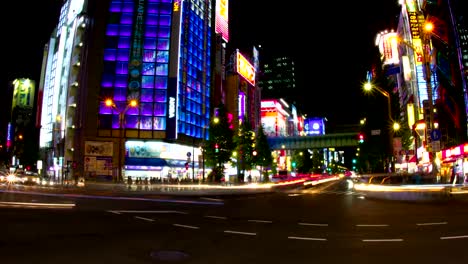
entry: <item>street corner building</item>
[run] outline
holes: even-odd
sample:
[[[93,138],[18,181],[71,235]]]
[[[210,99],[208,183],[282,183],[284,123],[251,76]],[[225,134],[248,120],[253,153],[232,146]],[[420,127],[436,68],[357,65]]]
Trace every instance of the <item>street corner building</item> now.
[[[50,177],[65,180],[80,177],[98,181],[122,181],[128,178],[155,178],[163,180],[170,177],[187,177],[192,179],[206,174],[200,146],[201,142],[209,137],[207,130],[213,108],[212,98],[218,93],[211,87],[222,74],[211,76],[222,68],[215,56],[222,53],[216,50],[222,47],[219,40],[227,42],[227,1],[196,0],[68,0],[63,4],[56,28],[51,34],[49,42],[45,45],[38,99],[38,110],[40,114],[40,148],[45,170]]]

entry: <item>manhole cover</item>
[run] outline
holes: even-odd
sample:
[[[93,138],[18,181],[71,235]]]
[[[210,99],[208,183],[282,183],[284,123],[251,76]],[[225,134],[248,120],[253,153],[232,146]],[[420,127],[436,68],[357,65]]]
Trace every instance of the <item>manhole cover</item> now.
[[[169,261],[173,262],[182,261],[188,258],[190,256],[189,255],[185,253],[180,251],[163,250],[161,251],[155,251],[151,252],[151,257],[154,259],[164,261]]]

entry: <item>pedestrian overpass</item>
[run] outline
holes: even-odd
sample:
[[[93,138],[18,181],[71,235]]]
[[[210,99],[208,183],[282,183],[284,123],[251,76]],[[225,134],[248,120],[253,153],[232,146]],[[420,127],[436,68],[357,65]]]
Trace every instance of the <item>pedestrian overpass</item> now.
[[[349,133],[339,133],[322,135],[306,136],[299,136],[277,137],[268,137],[267,139],[271,150],[290,149],[309,149],[322,148],[345,147],[356,147],[359,145],[358,138],[358,132],[351,132]]]

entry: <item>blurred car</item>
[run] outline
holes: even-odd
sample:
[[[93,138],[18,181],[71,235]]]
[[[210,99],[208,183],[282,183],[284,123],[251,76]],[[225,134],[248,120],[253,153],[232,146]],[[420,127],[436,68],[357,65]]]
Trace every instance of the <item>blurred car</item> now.
[[[39,185],[41,182],[41,180],[38,174],[36,173],[26,173],[24,174],[16,175],[16,182],[19,183],[27,185]]]

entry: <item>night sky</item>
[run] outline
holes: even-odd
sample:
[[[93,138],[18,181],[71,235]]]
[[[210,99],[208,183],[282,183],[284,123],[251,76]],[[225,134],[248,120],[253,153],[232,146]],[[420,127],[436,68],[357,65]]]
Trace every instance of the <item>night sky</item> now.
[[[361,85],[365,78],[365,73],[372,67],[373,56],[370,50],[377,48],[374,43],[376,34],[385,30],[396,29],[400,10],[397,0],[324,1],[297,1],[237,0],[232,2],[230,22],[232,43],[242,50],[250,51],[253,44],[261,44],[266,57],[273,55],[288,55],[294,58],[295,62],[298,85],[303,101],[299,108],[310,117],[325,117],[331,122],[343,124],[358,123],[360,118],[361,98],[365,96],[362,92]]]
[[[325,116],[329,121],[348,124],[358,122],[360,108],[361,84],[365,79],[365,72],[370,69],[372,56],[369,50],[374,48],[374,38],[378,32],[388,29],[396,29],[398,16],[400,8],[395,0],[325,1],[313,2],[257,0],[231,0],[230,5],[230,46],[250,52],[253,45],[262,45],[265,57],[273,55],[287,55],[293,57],[297,66],[298,87],[308,96],[303,96],[305,102],[297,107],[310,116]],[[16,78],[31,78],[39,82],[43,48],[57,22],[62,0],[30,1],[9,1],[6,11],[14,13],[14,20],[3,15],[1,19],[4,31],[3,43],[7,50],[3,53],[5,66],[0,76],[3,101],[9,82]]]

